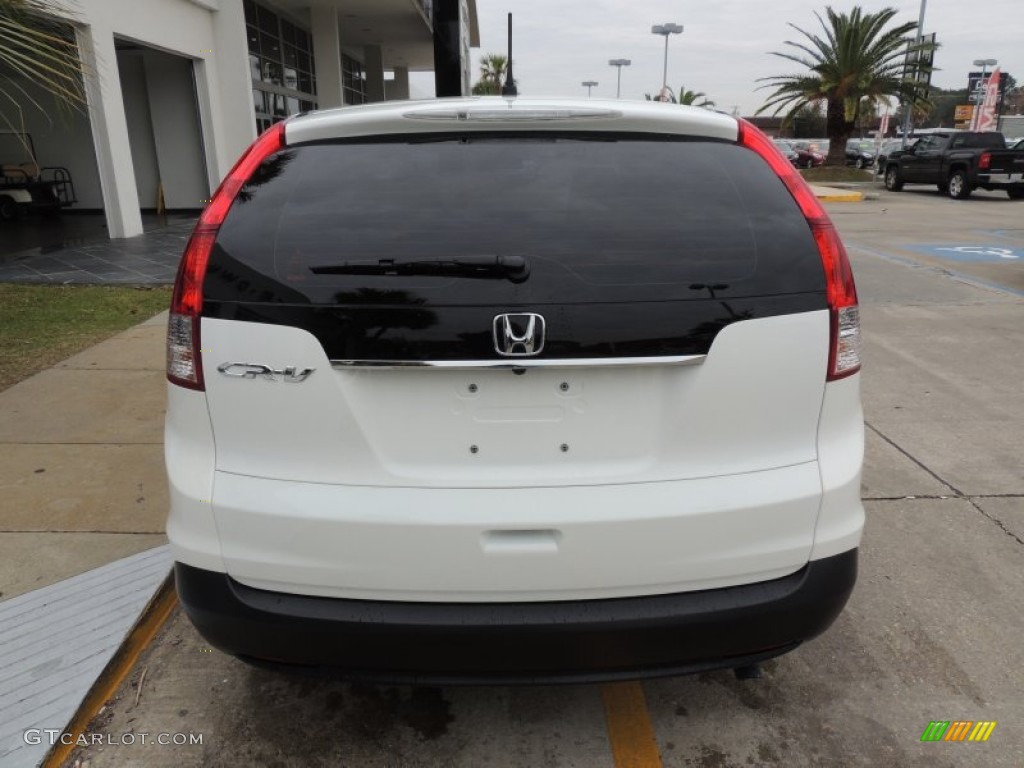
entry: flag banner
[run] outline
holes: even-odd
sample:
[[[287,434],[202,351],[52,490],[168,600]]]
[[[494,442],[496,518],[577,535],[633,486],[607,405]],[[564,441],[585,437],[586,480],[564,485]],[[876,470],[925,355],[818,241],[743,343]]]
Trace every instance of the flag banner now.
[[[974,119],[972,123],[972,130],[979,132],[987,132],[996,130],[997,119],[996,108],[998,100],[1001,75],[998,65],[993,70],[984,86],[984,98],[981,104],[975,110]]]

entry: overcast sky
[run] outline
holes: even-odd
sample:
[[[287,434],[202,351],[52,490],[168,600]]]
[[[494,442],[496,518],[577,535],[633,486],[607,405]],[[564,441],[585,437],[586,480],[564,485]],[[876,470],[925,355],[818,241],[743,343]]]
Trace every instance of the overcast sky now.
[[[622,98],[640,99],[661,87],[665,38],[651,34],[651,25],[671,22],[684,25],[684,32],[669,39],[668,83],[676,91],[680,86],[707,93],[719,109],[750,114],[762,105],[766,91],[756,91],[758,77],[800,71],[798,66],[768,54],[783,49],[785,40],[796,40],[800,36],[786,24],[791,22],[809,31],[818,26],[814,11],[823,11],[826,4],[812,0],[570,0],[477,0],[482,48],[473,52],[475,81],[479,71],[479,57],[485,53],[506,52],[506,13],[513,12],[513,49],[514,73],[522,95],[584,95],[583,80],[597,80],[593,96],[615,97],[616,70],[607,63],[610,58],[632,59],[632,66],[622,68]],[[987,0],[978,3],[961,0],[927,0],[924,32],[935,32],[941,46],[936,54],[934,84],[945,88],[965,87],[973,59],[996,58],[1003,70],[1024,81],[1024,0]],[[920,0],[861,1],[866,12],[894,6],[899,21],[918,21]],[[856,4],[838,0],[831,5],[838,11],[848,10]]]

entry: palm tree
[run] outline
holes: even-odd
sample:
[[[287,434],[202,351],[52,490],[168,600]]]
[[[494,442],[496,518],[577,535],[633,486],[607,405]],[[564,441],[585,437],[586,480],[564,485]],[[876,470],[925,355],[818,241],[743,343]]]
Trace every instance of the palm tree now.
[[[787,110],[787,118],[791,118],[804,107],[824,103],[826,108],[826,133],[830,141],[827,164],[844,165],[846,140],[854,133],[864,100],[883,101],[891,95],[915,104],[928,104],[924,83],[903,70],[908,51],[912,55],[935,48],[934,44],[916,44],[911,34],[917,27],[916,23],[908,22],[886,29],[898,11],[888,7],[876,13],[866,13],[858,6],[848,12],[838,13],[826,6],[826,20],[816,13],[824,33],[821,37],[789,24],[807,40],[797,42],[785,41],[795,52],[773,52],[773,54],[806,67],[809,72],[760,78],[775,89],[759,112],[775,107],[774,114]],[[920,68],[923,81],[932,69],[923,63]]]
[[[54,99],[59,109],[82,109],[86,105],[83,82],[83,71],[77,46],[67,26],[54,18],[58,14],[67,15],[67,10],[55,0],[0,0],[0,70],[5,76],[0,82],[0,120],[13,130],[21,130],[23,105],[30,105],[49,116],[47,108],[25,90],[14,78],[23,77],[50,94]]]
[[[471,93],[474,95],[500,95],[500,86],[496,86],[492,81],[487,81],[480,79],[472,86]]]
[[[692,91],[682,88],[680,90],[678,99],[670,87],[665,87],[659,91],[657,95],[653,96],[649,93],[644,94],[647,101],[662,101],[684,105],[703,107],[713,107],[715,102],[708,100],[705,93]]]
[[[697,92],[688,90],[680,86],[677,102],[682,105],[689,105],[701,107],[711,107],[715,106],[715,102],[707,99],[705,92]]]
[[[508,69],[508,60],[506,56],[501,54],[486,54],[481,61],[481,68],[480,79],[473,88],[473,93],[478,95],[485,94],[500,95]]]

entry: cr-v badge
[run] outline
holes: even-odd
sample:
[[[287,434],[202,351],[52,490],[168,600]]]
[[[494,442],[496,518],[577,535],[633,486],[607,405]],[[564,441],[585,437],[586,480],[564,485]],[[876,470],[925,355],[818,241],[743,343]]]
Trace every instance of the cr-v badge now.
[[[280,380],[289,383],[299,383],[304,381],[314,372],[315,368],[305,368],[299,371],[295,366],[277,370],[263,364],[241,363],[225,363],[218,366],[218,371],[227,376],[252,379],[261,378],[266,381],[276,381]]]
[[[493,322],[493,334],[495,349],[501,356],[516,357],[537,355],[543,350],[545,339],[545,320],[540,314],[522,313],[520,314],[503,314],[495,316]]]

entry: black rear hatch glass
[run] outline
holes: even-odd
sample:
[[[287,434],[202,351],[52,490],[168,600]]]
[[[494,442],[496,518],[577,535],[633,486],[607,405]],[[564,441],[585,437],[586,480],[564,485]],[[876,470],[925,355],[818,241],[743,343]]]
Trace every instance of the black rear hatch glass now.
[[[475,134],[321,143],[288,148],[267,160],[238,196],[218,236],[204,286],[204,315],[307,326],[327,344],[340,322],[365,340],[367,312],[379,323],[383,313],[393,312],[404,340],[438,334],[448,340],[489,331],[489,319],[496,311],[561,311],[566,339],[560,354],[613,354],[599,336],[615,335],[609,313],[631,327],[615,353],[670,354],[707,346],[716,329],[733,320],[824,308],[824,278],[815,243],[797,205],[764,161],[750,151],[728,142],[638,135]],[[372,350],[355,343],[369,357],[437,354],[439,350],[388,344],[394,334],[383,332]],[[559,324],[548,321],[554,342],[545,351],[558,350]],[[595,317],[606,317],[601,332],[592,328]],[[685,338],[702,325],[701,340]],[[352,347],[338,338],[329,345]],[[664,327],[675,317],[679,327]]]

